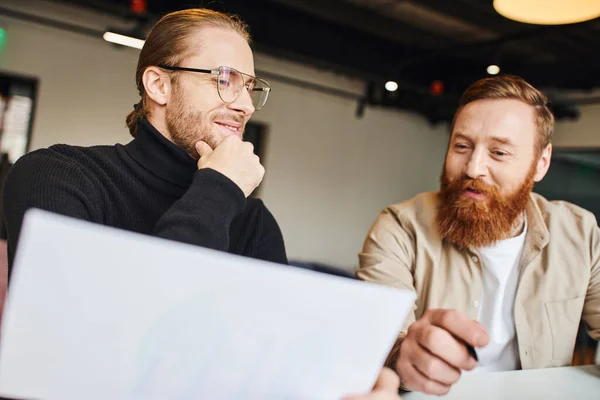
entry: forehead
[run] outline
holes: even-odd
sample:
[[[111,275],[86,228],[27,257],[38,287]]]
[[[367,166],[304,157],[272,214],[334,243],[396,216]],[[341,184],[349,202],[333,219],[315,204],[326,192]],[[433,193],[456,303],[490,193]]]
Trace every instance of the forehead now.
[[[521,101],[512,99],[502,99],[494,100],[486,99],[472,102],[465,106],[459,113],[456,118],[452,136],[459,134],[466,136],[475,141],[487,140],[496,137],[504,138],[516,145],[533,145],[537,134],[535,119],[535,111],[533,107]]]
[[[198,68],[216,68],[220,66],[226,66],[231,67],[248,74],[254,75],[254,61],[252,51],[245,39],[238,33],[230,29],[207,27],[199,30],[188,39],[191,51],[191,54],[186,61],[186,66]]]

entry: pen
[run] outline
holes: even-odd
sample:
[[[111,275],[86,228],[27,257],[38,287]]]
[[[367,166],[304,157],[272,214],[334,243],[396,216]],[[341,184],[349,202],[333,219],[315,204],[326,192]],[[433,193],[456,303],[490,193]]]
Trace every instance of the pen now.
[[[469,344],[465,342],[464,343],[467,349],[470,356],[473,357],[478,363],[478,357],[476,352],[474,348],[474,347]]]

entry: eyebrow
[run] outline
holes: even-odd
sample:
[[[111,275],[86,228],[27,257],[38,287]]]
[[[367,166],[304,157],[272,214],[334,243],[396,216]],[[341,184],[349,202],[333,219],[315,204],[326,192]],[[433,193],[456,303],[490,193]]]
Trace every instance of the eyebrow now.
[[[492,140],[490,141],[498,142],[498,143],[510,146],[514,146],[513,142],[509,139],[504,137],[499,137],[495,136],[490,138]]]
[[[460,133],[455,133],[452,138],[454,140],[458,139],[467,140],[467,141],[472,142],[472,139],[467,136],[467,135]]]
[[[492,137],[488,139],[493,142],[495,142],[509,146],[514,146],[514,144],[509,138],[496,136],[492,136]],[[455,133],[453,137],[454,140],[458,139],[465,140],[472,142],[473,140],[468,136],[462,133]]]

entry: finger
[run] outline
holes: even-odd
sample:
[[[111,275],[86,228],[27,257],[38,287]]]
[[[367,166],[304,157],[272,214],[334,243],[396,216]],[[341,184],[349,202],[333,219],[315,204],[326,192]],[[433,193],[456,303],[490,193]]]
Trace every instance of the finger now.
[[[208,156],[212,154],[213,150],[207,143],[203,141],[198,141],[195,145],[196,150],[200,156],[200,157],[204,157]]]
[[[223,139],[222,143],[226,142],[245,143],[238,135],[229,135]]]
[[[482,347],[488,344],[489,338],[485,328],[479,323],[470,319],[463,314],[455,310],[443,310],[430,310],[427,312],[429,321],[433,324],[442,328],[473,346],[476,347]]]
[[[373,389],[376,390],[392,392],[396,393],[399,389],[400,385],[400,381],[398,375],[389,368],[383,368],[375,384]]]
[[[439,382],[445,385],[451,385],[457,382],[461,375],[460,369],[453,367],[424,348],[419,345],[417,345],[414,351],[414,355],[411,359],[415,368],[429,379]]]
[[[434,325],[428,325],[422,329],[416,339],[419,344],[428,351],[453,367],[462,369],[471,370],[476,366],[476,361],[470,355],[467,350],[466,346],[444,329]],[[418,357],[411,357],[412,361]]]
[[[419,371],[412,365],[408,363],[404,363],[402,366],[402,378],[405,386],[412,391],[419,391],[427,394],[440,395],[447,394],[451,386],[429,379]]]
[[[254,146],[251,142],[247,141],[245,141],[244,144],[247,148],[249,148],[251,152],[254,152]]]
[[[388,368],[383,368],[380,373],[374,386],[372,392],[366,395],[348,396],[344,397],[344,400],[399,400],[400,398],[398,394],[400,383],[398,375]]]

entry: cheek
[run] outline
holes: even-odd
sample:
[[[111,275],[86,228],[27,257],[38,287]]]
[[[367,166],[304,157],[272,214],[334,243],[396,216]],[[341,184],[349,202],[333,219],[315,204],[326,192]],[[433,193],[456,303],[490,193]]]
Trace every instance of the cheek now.
[[[455,155],[449,154],[446,158],[444,166],[444,174],[450,179],[454,179],[460,177],[462,174],[464,164],[461,160],[461,158]]]
[[[226,113],[227,109],[226,105],[219,99],[217,101],[205,99],[202,103],[197,105],[196,109],[206,116],[209,120],[218,115]]]
[[[525,178],[521,170],[516,170],[508,166],[504,165],[502,166],[498,166],[494,168],[490,168],[491,172],[491,184],[497,186],[501,194],[504,196],[510,195],[520,188]]]
[[[181,99],[187,107],[197,112],[200,112],[206,115],[210,114],[215,111],[219,111],[223,106],[224,104],[220,98],[216,90],[212,90],[212,88],[202,88],[205,90],[188,91],[186,96]]]

